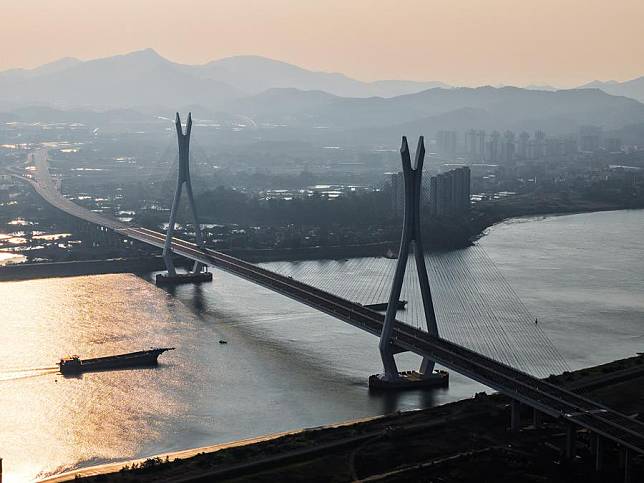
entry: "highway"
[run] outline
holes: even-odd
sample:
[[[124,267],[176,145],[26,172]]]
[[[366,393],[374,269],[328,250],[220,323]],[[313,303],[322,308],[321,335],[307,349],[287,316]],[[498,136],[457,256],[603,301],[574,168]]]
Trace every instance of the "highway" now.
[[[444,339],[431,336],[427,333],[398,321],[394,323],[393,340],[397,347],[425,356],[450,369],[471,378],[543,413],[587,429],[636,452],[644,454],[644,424],[634,419],[595,402]],[[202,249],[189,242],[174,237],[172,247],[174,253],[230,273],[293,299],[379,337],[384,323],[384,315],[327,292],[278,274],[237,258],[209,249]],[[57,189],[48,171],[46,152],[38,151],[34,156],[36,166],[35,179],[25,178],[47,202],[73,216],[109,228],[127,237],[162,248],[166,234],[140,227],[131,227],[87,210],[64,198]]]
[[[47,150],[37,150],[32,156],[35,168],[33,179],[25,178],[21,178],[30,182],[34,188],[42,198],[50,204],[71,215],[89,222],[115,230],[127,228],[125,224],[86,209],[63,197],[56,184],[49,172]]]

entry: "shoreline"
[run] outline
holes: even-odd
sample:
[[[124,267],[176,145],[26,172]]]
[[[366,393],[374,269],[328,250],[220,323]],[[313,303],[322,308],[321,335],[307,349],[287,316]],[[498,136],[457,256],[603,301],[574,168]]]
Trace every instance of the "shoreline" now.
[[[505,395],[478,393],[472,397],[426,409],[406,411],[346,421],[315,427],[270,434],[206,446],[82,468],[36,480],[45,483],[55,483],[87,478],[91,481],[130,481],[134,480],[157,481],[158,477],[170,479],[178,474],[198,479],[213,476],[236,479],[255,471],[275,470],[288,471],[288,465],[329,453],[353,447],[358,443],[376,439],[384,432],[399,431],[416,438],[422,430],[431,431],[441,425],[454,426],[461,430],[460,423],[473,417],[480,417],[488,414],[505,417],[503,407],[507,406]],[[608,391],[614,393],[616,388],[635,384],[644,377],[644,356],[640,355],[549,377],[547,380],[580,393]],[[204,462],[211,460],[214,470],[205,467]],[[170,471],[170,475],[164,475],[163,471]]]
[[[607,207],[588,210],[580,210],[534,213],[520,215],[507,217],[493,223],[484,228],[482,232],[474,237],[471,241],[475,242],[486,236],[490,229],[494,228],[494,227],[515,222],[519,223],[523,220],[530,221],[540,221],[552,218],[585,214],[613,212],[634,211],[644,210],[644,207],[630,208],[632,207],[622,208]]]
[[[161,256],[150,256],[141,258],[124,258],[31,263],[13,263],[0,266],[0,282],[106,274],[129,273],[142,273],[165,270],[165,265]],[[389,249],[397,253],[399,242],[390,241],[370,244],[305,248],[297,249],[222,249],[222,253],[237,257],[252,263],[265,263],[281,261],[332,260],[349,258],[376,257],[384,256]],[[487,214],[483,215],[485,219],[479,219],[476,233],[470,237],[469,245],[450,248],[434,249],[429,251],[439,251],[460,249],[472,245],[487,235],[493,227],[516,220],[543,219],[581,214],[644,209],[640,207],[617,207],[616,206],[596,206],[591,209],[571,209],[528,213],[497,217]],[[180,266],[184,266],[184,260],[180,257],[175,263]]]
[[[35,480],[39,483],[56,483],[68,481],[81,477],[91,477],[109,474],[121,471],[126,467],[143,464],[151,459],[170,460],[170,461],[183,460],[204,454],[211,454],[219,451],[253,445],[258,443],[274,441],[286,437],[327,429],[350,427],[357,424],[366,423],[386,417],[388,415],[380,415],[337,422],[322,426],[307,428],[302,428],[272,433],[199,447],[161,453],[143,457],[117,461],[72,470]]]
[[[39,279],[93,275],[125,273],[142,273],[166,269],[162,257],[143,257],[141,258],[124,258],[89,260],[35,263],[26,263],[10,264],[0,267],[0,282],[19,281]]]
[[[563,193],[556,193],[549,197],[540,197],[532,192],[499,200],[478,202],[472,211],[479,214],[478,219],[473,222],[488,223],[483,229],[501,223],[510,219],[519,218],[545,216],[561,216],[588,213],[614,211],[637,210],[644,209],[644,205],[632,204],[621,202],[595,201],[575,196],[571,198],[562,199]]]

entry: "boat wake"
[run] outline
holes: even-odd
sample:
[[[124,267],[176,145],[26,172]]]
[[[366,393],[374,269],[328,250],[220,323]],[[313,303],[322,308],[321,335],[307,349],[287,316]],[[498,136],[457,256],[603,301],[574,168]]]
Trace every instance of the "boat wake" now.
[[[21,379],[37,377],[53,374],[59,372],[59,368],[56,366],[49,366],[49,367],[18,369],[0,370],[0,382]]]

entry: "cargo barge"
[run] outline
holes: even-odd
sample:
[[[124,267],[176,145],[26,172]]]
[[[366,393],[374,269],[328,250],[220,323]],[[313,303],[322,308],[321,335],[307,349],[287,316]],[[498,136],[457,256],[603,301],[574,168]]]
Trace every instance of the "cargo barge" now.
[[[153,348],[148,350],[90,359],[81,359],[80,356],[75,355],[62,358],[58,364],[62,374],[76,374],[86,372],[145,366],[152,366],[157,364],[159,355],[167,351],[174,350],[174,348]]]

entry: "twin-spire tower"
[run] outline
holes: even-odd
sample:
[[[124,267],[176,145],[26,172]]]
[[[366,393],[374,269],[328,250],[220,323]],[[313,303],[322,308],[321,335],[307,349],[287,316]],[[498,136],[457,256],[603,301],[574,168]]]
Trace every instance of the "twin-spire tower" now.
[[[422,245],[420,219],[420,202],[422,191],[422,171],[425,154],[424,141],[422,135],[419,139],[413,166],[406,137],[402,137],[401,154],[405,190],[404,217],[402,234],[397,264],[380,339],[379,348],[385,373],[370,377],[370,386],[382,388],[405,386],[441,385],[447,383],[447,373],[434,371],[434,361],[428,358],[424,358],[419,372],[399,372],[393,354],[403,351],[392,337],[404,277],[412,247],[414,255],[427,327],[429,334],[438,337],[438,330]],[[194,198],[190,174],[190,139],[192,127],[192,116],[188,114],[185,132],[183,130],[179,114],[177,112],[175,123],[178,143],[179,163],[177,182],[164,244],[163,256],[167,269],[167,274],[157,274],[157,284],[172,284],[208,281],[212,280],[212,275],[201,261],[195,260],[192,270],[186,273],[177,273],[174,262],[173,243],[186,243],[174,238],[177,214],[184,185],[195,233],[196,250],[206,250]]]
[[[183,131],[180,116],[177,112],[175,123],[178,143],[179,161],[177,183],[171,210],[163,251],[163,256],[167,270],[167,274],[158,274],[156,280],[158,284],[171,284],[200,282],[212,280],[212,273],[207,271],[207,266],[195,260],[192,270],[187,273],[178,274],[175,267],[172,245],[176,226],[176,218],[182,192],[185,184],[185,191],[193,222],[195,234],[196,244],[199,249],[204,249],[205,245],[194,199],[190,174],[190,139],[192,127],[192,120],[191,113],[188,114],[185,133]]]

